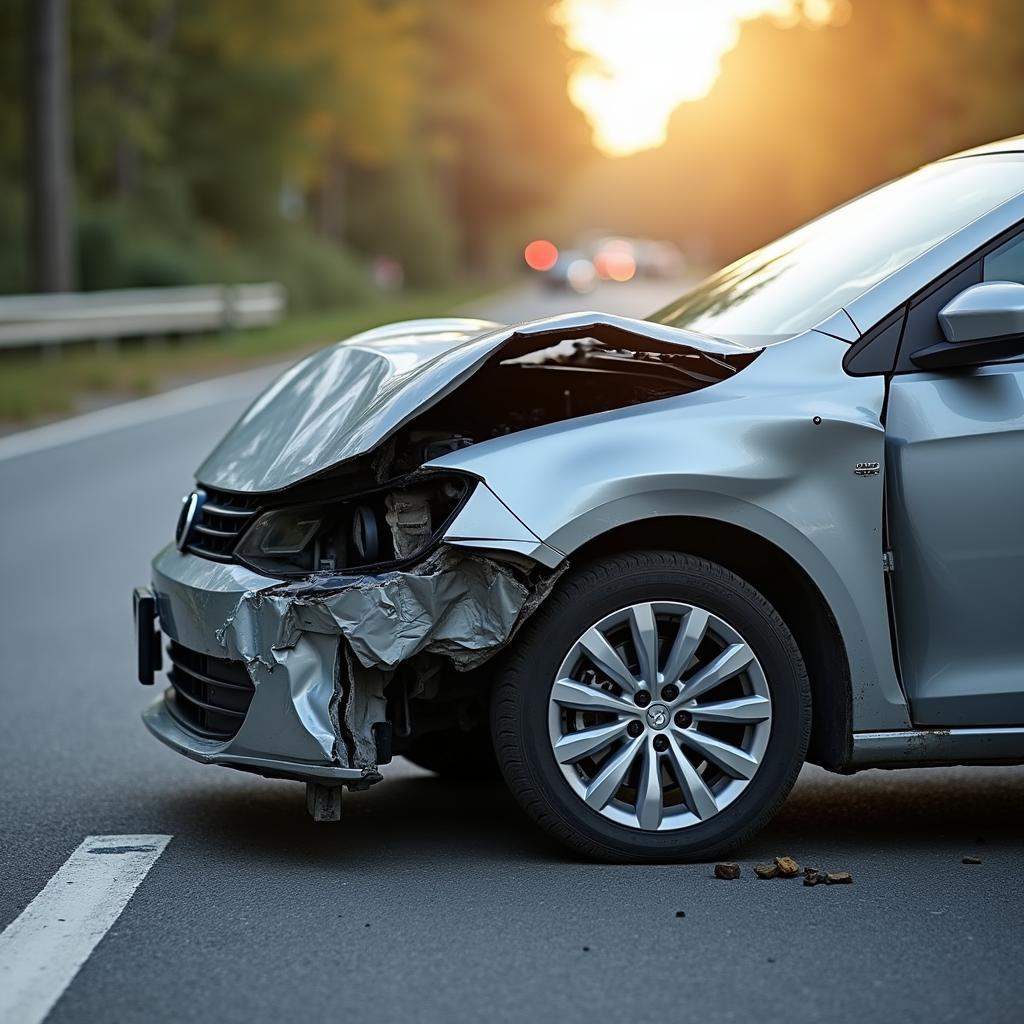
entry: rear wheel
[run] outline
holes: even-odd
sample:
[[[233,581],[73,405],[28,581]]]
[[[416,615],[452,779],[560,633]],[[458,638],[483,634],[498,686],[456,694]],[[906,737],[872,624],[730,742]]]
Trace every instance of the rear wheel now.
[[[506,661],[492,701],[492,726],[498,761],[510,789],[529,814],[556,839],[590,857],[614,860],[697,860],[715,857],[745,840],[766,823],[787,795],[804,760],[810,729],[810,691],[799,649],[778,612],[749,583],[715,563],[675,552],[638,552],[609,558],[568,574],[523,632]]]

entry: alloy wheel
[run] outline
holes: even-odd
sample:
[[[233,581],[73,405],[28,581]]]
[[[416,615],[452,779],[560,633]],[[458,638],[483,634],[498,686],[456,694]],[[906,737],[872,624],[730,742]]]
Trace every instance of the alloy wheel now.
[[[721,618],[701,608],[680,602],[658,601],[630,605],[602,618],[576,640],[561,664],[549,696],[549,732],[553,756],[570,787],[589,807],[616,823],[647,831],[669,831],[693,826],[718,814],[746,789],[762,761],[771,731],[772,702],[767,680],[754,652],[737,630]]]

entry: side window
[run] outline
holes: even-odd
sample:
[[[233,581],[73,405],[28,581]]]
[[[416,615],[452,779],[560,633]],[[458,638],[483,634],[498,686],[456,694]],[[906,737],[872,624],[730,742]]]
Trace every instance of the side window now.
[[[983,280],[988,281],[1008,281],[1024,284],[1024,233],[1011,239],[984,257]]]

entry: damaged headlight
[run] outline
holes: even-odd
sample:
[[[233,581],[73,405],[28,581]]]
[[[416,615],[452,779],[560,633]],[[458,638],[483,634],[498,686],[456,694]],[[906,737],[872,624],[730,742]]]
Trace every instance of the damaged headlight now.
[[[238,560],[261,574],[284,577],[314,573],[372,569],[405,562],[423,554],[461,507],[470,492],[470,479],[456,476],[433,476],[347,498],[273,509],[258,515],[233,552]]]

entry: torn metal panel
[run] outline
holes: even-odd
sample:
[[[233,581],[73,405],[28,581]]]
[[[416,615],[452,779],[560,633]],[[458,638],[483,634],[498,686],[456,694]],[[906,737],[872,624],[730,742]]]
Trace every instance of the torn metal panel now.
[[[350,646],[340,641],[339,675],[336,683],[338,694],[338,712],[337,727],[344,742],[349,766],[376,766],[378,753],[372,726],[386,721],[387,717],[384,689],[392,673],[375,668],[366,668],[352,655]]]
[[[508,640],[520,623],[549,592],[560,572],[550,573],[541,584],[529,585],[513,567],[478,555],[462,554],[441,547],[415,569],[370,576],[342,577],[321,575],[244,594],[216,637],[230,656],[244,660],[249,666],[265,666],[280,662],[306,632],[344,637],[361,665],[367,668],[391,669],[422,651],[444,655],[463,671],[481,664]]]

